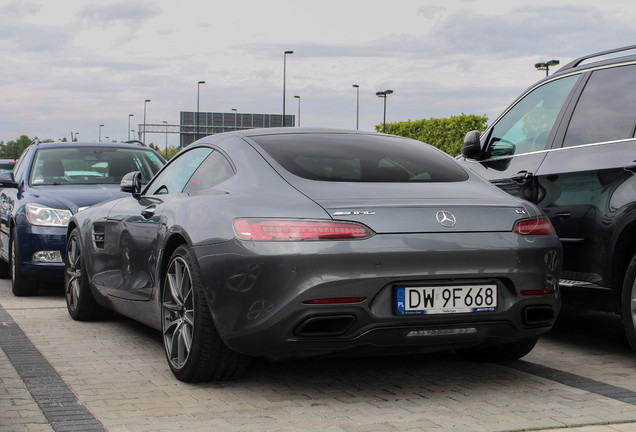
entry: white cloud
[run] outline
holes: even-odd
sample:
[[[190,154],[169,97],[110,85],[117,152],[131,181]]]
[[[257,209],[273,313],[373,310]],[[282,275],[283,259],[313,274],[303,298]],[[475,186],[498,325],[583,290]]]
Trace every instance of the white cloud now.
[[[557,57],[563,63],[586,53],[626,45],[636,40],[636,31],[630,26],[636,16],[633,6],[618,0],[608,0],[601,5],[591,0],[448,1],[406,0],[390,3],[358,0],[310,2],[268,1],[219,2],[154,0],[140,2],[68,0],[33,0],[27,3],[0,0],[0,136],[1,141],[13,140],[22,134],[55,139],[79,131],[81,140],[96,141],[99,124],[104,124],[102,135],[121,140],[127,137],[128,114],[134,114],[134,130],[143,119],[144,99],[152,99],[147,108],[148,123],[178,122],[179,111],[196,109],[197,80],[207,81],[200,88],[201,111],[282,112],[283,51],[295,50],[287,59],[287,111],[296,115],[297,101],[292,96],[301,95],[302,126],[355,127],[355,83],[360,85],[360,128],[370,130],[381,121],[382,101],[374,95],[377,90],[392,89],[396,92],[387,99],[387,121],[394,121],[461,114],[487,114],[493,119],[519,92],[542,76],[533,67],[535,62]]]

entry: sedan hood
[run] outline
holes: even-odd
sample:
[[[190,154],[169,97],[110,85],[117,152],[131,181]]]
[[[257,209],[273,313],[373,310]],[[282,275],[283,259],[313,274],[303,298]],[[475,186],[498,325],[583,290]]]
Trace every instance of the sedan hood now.
[[[80,185],[72,185],[36,186],[29,189],[29,193],[35,201],[48,206],[59,208],[67,208],[75,214],[79,208],[90,206],[105,201],[131,195],[121,191],[119,184],[84,184]]]
[[[477,180],[459,183],[449,183],[387,184],[383,183],[331,183],[321,182],[318,186],[302,181],[294,185],[328,212],[333,219],[361,222],[377,233],[421,233],[444,232],[511,232],[516,221],[528,217],[535,216],[539,213],[531,206]]]

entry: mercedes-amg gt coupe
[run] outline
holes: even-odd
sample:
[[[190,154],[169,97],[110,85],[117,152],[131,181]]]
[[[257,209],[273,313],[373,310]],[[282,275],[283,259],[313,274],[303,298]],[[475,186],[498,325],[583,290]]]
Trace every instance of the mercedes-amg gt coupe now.
[[[142,189],[139,172],[127,173],[120,186],[129,196],[98,204],[74,215],[68,224],[65,287],[68,311],[75,320],[104,319],[112,310],[162,331],[168,364],[176,378],[188,382],[231,379],[243,375],[251,358],[280,359],[311,356],[392,354],[452,350],[477,361],[499,361],[520,358],[532,350],[539,336],[552,328],[560,309],[558,282],[562,250],[551,223],[533,204],[506,194],[444,153],[422,142],[384,134],[325,129],[275,128],[232,132],[205,137],[182,150]]]

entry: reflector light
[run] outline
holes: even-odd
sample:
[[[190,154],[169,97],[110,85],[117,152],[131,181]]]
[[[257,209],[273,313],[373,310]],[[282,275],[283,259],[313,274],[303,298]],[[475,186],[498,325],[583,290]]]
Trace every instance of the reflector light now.
[[[302,302],[305,304],[331,304],[354,303],[359,303],[365,300],[367,297],[347,297],[343,298],[329,298],[309,300]]]
[[[238,237],[245,240],[278,240],[287,241],[310,240],[362,239],[370,237],[374,234],[370,229],[360,224],[345,222],[314,220],[291,220],[277,219],[271,220],[246,218],[234,220],[234,228]]]
[[[521,293],[523,295],[540,295],[553,294],[553,291],[552,291],[548,289],[539,289],[537,290],[522,290]]]
[[[554,229],[551,223],[547,217],[541,216],[517,221],[514,226],[513,229],[514,232],[521,235],[555,235]]]

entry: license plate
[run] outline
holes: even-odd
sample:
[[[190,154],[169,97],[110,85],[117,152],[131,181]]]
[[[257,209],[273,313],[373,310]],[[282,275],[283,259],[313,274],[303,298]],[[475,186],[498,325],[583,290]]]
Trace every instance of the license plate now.
[[[497,311],[497,286],[493,284],[483,285],[443,286],[408,287],[396,287],[396,312],[400,315],[423,314],[445,314]]]

